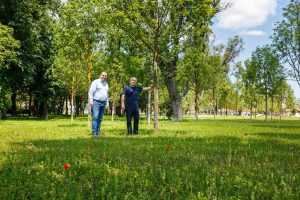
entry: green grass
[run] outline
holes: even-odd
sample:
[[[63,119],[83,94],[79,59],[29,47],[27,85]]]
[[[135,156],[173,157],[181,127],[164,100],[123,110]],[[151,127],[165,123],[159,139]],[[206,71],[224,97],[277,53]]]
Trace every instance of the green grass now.
[[[32,119],[10,120],[0,121],[0,199],[300,199],[300,120],[293,119],[277,120],[266,124],[262,119],[252,120],[233,117],[232,118],[202,119],[197,122],[191,119],[180,122],[173,122],[166,120],[161,120],[159,125],[160,133],[152,135],[152,125],[148,126],[145,120],[140,121],[140,136],[126,137],[125,119],[119,118],[112,123],[107,115],[102,124],[103,135],[97,138],[91,138],[86,119],[78,117],[73,124],[68,119],[53,117],[46,121],[41,121]],[[70,170],[63,169],[66,163],[70,164]]]

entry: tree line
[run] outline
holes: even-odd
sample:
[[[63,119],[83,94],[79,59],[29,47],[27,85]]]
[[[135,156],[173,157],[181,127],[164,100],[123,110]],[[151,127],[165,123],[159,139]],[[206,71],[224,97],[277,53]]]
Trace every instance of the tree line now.
[[[218,112],[240,114],[246,108],[250,109],[249,113],[264,112],[266,116],[274,113],[283,114],[283,105],[293,110],[295,102],[293,92],[286,80],[291,77],[299,82],[299,1],[292,0],[284,10],[284,20],[276,24],[273,36],[273,44],[257,48],[246,62],[234,62],[243,49],[243,40],[237,36],[228,39],[227,44],[216,45],[211,38],[213,34],[211,27],[213,18],[220,12],[228,8],[230,4],[223,3],[219,0],[197,0],[185,1],[149,0],[145,1],[133,0],[94,1],[82,0],[24,0],[20,1],[1,0],[0,8],[0,117],[8,113],[14,116],[23,113],[43,119],[47,119],[49,113],[60,115],[64,113],[73,116],[83,113],[87,99],[87,92],[92,79],[97,78],[101,71],[108,71],[109,77],[111,110],[113,115],[118,111],[122,89],[128,82],[129,77],[136,76],[143,86],[154,85],[154,91],[141,97],[141,109],[150,115],[153,107],[154,119],[154,128],[158,129],[158,115],[166,115],[177,121],[182,120],[183,115],[192,111],[197,120],[201,112],[217,115]],[[232,82],[230,78],[234,74],[236,81]],[[284,66],[290,67],[288,72]]]

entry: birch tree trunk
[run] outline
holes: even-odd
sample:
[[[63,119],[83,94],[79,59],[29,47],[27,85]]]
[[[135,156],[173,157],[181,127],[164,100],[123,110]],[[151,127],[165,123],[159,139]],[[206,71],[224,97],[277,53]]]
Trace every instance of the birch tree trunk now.
[[[148,93],[148,97],[147,112],[147,124],[150,125],[151,123],[151,90],[149,90]]]

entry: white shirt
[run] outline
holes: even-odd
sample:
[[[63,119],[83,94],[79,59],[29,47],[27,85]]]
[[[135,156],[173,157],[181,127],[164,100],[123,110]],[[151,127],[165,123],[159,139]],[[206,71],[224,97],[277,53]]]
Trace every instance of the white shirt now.
[[[89,95],[88,93],[89,98],[89,102],[93,102],[93,100],[106,101],[108,104],[109,99],[108,96],[108,92],[109,88],[107,83],[106,81],[99,78],[93,81],[89,90]]]

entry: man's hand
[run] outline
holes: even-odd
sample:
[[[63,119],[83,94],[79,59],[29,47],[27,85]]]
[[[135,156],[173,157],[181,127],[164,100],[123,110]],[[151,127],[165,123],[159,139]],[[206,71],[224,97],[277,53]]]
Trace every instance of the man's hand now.
[[[125,110],[125,105],[123,103],[121,106],[122,112],[126,111]]]
[[[93,107],[93,102],[89,102],[90,107]]]
[[[151,83],[150,88],[150,90],[153,90],[155,86],[154,87],[154,83]]]
[[[105,107],[108,113],[109,111],[110,113],[110,109],[109,105],[106,105]]]

